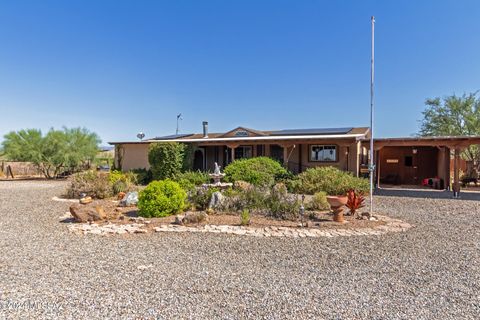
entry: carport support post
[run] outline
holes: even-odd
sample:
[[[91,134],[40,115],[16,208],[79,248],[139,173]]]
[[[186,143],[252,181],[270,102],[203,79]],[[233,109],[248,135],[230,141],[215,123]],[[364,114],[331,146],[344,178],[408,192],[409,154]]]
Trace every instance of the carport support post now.
[[[460,150],[459,148],[455,148],[454,151],[454,174],[453,193],[453,197],[455,198],[459,198],[460,191],[459,174],[459,166]]]

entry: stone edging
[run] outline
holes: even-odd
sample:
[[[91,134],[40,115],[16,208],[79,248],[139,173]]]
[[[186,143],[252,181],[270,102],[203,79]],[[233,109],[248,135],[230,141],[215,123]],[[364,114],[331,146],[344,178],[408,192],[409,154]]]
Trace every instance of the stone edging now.
[[[185,226],[170,224],[165,224],[154,228],[155,232],[176,232],[211,233],[219,233],[260,237],[286,237],[291,238],[314,237],[362,236],[376,236],[392,232],[402,232],[406,231],[412,227],[410,224],[397,219],[376,215],[377,219],[385,222],[385,224],[369,228],[353,228],[349,229],[333,228],[324,229],[314,228],[277,227],[273,226],[262,228],[243,226],[219,225],[189,226]],[[109,223],[105,224],[89,223],[73,223],[68,225],[68,229],[73,232],[85,234],[93,234],[102,235],[134,233],[148,233],[146,227],[151,221],[136,221],[135,223],[127,224],[117,224]],[[65,218],[68,214],[60,218]]]
[[[77,199],[72,199],[60,198],[56,196],[55,196],[50,200],[61,202],[74,202],[78,203],[80,201]]]
[[[308,237],[326,237],[349,236],[358,236],[381,235],[390,232],[402,232],[406,231],[412,227],[410,224],[397,219],[377,215],[376,217],[378,220],[386,222],[386,224],[377,226],[370,228],[330,229],[306,228],[278,227],[272,226],[263,228],[259,228],[244,226],[218,225],[193,226],[169,225],[163,225],[154,228],[156,232],[181,232],[220,233],[261,237],[287,237],[291,238]]]

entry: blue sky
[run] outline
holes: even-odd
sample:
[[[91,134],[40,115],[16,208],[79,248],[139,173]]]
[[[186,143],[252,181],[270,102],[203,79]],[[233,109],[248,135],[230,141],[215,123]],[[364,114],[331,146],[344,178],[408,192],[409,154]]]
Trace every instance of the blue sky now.
[[[39,128],[84,126],[98,133],[103,141],[132,140],[138,131],[144,131],[147,137],[174,133],[176,114],[182,112],[181,132],[201,132],[201,120],[209,120],[211,131],[226,131],[240,125],[260,129],[360,126],[369,126],[370,16],[376,15],[376,129],[379,136],[408,136],[417,132],[425,98],[480,90],[480,1],[247,1],[120,1],[18,1],[0,2],[0,106],[1,118],[0,135],[23,128]]]

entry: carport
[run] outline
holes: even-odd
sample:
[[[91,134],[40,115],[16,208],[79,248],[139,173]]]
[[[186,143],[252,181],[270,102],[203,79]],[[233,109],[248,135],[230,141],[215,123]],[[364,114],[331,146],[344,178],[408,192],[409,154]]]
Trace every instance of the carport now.
[[[480,136],[436,136],[434,137],[419,137],[385,138],[375,139],[374,143],[376,168],[375,169],[376,185],[379,189],[382,183],[387,184],[421,185],[423,180],[429,178],[439,178],[433,180],[438,188],[449,189],[451,184],[453,192],[459,193],[460,189],[459,162],[461,153],[470,146],[480,144]],[[450,159],[453,153],[453,181],[450,181]],[[363,146],[368,149],[368,141],[363,141]]]

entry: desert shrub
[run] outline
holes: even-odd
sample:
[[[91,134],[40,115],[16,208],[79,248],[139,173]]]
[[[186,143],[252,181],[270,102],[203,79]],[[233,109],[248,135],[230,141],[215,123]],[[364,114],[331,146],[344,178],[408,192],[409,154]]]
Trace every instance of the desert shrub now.
[[[120,192],[128,192],[133,190],[137,182],[137,178],[135,174],[131,172],[126,172],[126,173],[119,171],[113,171],[110,172],[108,177],[110,185],[111,185],[114,196]]]
[[[80,198],[80,195],[83,193],[94,198],[101,199],[106,198],[112,196],[112,187],[109,180],[109,174],[104,172],[99,172],[92,170],[82,172],[72,175],[70,183],[67,189],[67,196],[70,198]]]
[[[136,175],[134,173],[130,172],[125,172],[113,170],[109,174],[109,181],[112,185],[116,182],[119,181],[123,181],[129,184],[133,184],[137,183]]]
[[[129,188],[129,187],[125,181],[121,180],[118,180],[113,183],[112,188],[113,194],[117,194],[121,192],[128,192]]]
[[[133,176],[135,176],[135,181],[136,179],[137,184],[143,185],[147,185],[149,183],[153,180],[151,170],[143,169],[134,169],[130,171]]]
[[[219,209],[226,212],[239,212],[244,209],[247,209],[253,211],[266,211],[266,205],[265,200],[266,194],[264,188],[255,187],[243,189],[233,189],[227,192],[222,193],[225,197]]]
[[[298,218],[300,207],[300,202],[297,197],[293,195],[289,195],[286,191],[286,187],[284,186],[272,188],[271,192],[267,195],[265,199],[265,204],[267,209],[267,214],[276,218],[287,220],[295,220]]]
[[[298,179],[294,183],[293,189],[298,193],[313,194],[317,192],[322,191],[330,195],[345,195],[351,189],[353,189],[360,193],[364,193],[368,191],[369,187],[369,183],[367,179],[354,177],[351,173],[340,170],[334,167],[329,166],[327,167],[322,167],[310,168],[298,175]]]
[[[283,177],[288,174],[288,171],[284,168],[276,161],[267,157],[255,157],[255,158],[235,160],[225,168],[225,180],[229,182],[234,182],[240,180],[242,180],[258,186],[270,186]]]
[[[323,191],[319,191],[314,194],[311,199],[306,205],[307,209],[312,210],[326,210],[330,208],[326,198],[327,194]]]
[[[184,150],[185,146],[182,144],[174,142],[165,142],[163,143],[154,143],[150,145],[148,155],[148,159],[151,167],[152,175],[153,179],[157,180],[161,180],[171,178],[178,174],[182,171]]]
[[[249,225],[250,223],[250,213],[248,209],[243,209],[240,216],[240,223],[242,226]]]
[[[244,210],[249,210],[249,212],[254,212],[271,216],[282,219],[296,219],[298,216],[300,205],[300,201],[293,195],[287,193],[285,185],[281,184],[277,184],[277,185],[269,189],[262,187],[253,187],[242,190],[238,189],[230,196],[226,195],[221,207],[221,211],[236,212],[241,212]]]
[[[187,171],[182,173],[178,173],[174,176],[174,180],[176,181],[187,191],[193,190],[196,186],[201,186],[201,185],[209,182],[210,180],[210,176],[206,173],[199,171]]]
[[[155,181],[151,182],[148,186],[139,193],[139,199],[138,203],[139,215],[145,217],[163,217],[178,213],[184,209],[187,196],[186,192],[182,189],[178,183],[167,179],[168,180]]]
[[[252,188],[253,186],[252,184],[242,180],[236,180],[233,185],[234,189],[239,190],[247,190]]]
[[[196,187],[198,188],[193,188],[189,193],[189,201],[195,209],[202,210],[203,210],[207,209],[211,199],[214,192],[218,191],[220,190],[216,188],[200,187]]]

